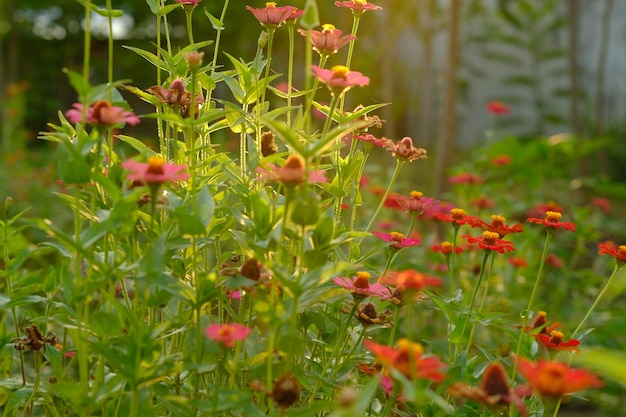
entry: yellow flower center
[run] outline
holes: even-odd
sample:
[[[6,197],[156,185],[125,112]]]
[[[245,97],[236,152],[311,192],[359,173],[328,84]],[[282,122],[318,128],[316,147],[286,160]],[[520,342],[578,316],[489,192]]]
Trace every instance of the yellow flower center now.
[[[390,232],[390,233],[392,240],[396,241],[400,241],[404,238],[404,234],[401,234],[403,233],[392,231],[394,232]]]
[[[367,4],[367,1],[365,0],[353,0],[351,1],[355,4],[363,5]]]
[[[421,199],[423,197],[423,193],[418,191],[411,191],[410,194],[411,197],[415,199]]]
[[[497,239],[499,238],[499,234],[494,232],[486,231],[484,231],[482,235],[482,241],[485,243],[489,245],[493,245],[497,243]]]
[[[339,65],[337,66],[332,67],[333,77],[334,78],[346,78],[350,71],[348,67]]]
[[[412,342],[405,338],[402,338],[397,342],[398,350],[412,353],[421,355],[423,353],[423,349],[422,345],[418,343]]]
[[[229,337],[234,333],[234,329],[229,325],[224,325],[219,329],[218,333],[220,337]]]
[[[453,245],[452,243],[448,241],[445,241],[441,243],[441,246],[444,251],[452,251],[453,247]]]
[[[453,208],[450,213],[453,219],[458,220],[459,220],[463,219],[466,215],[466,214],[465,210],[458,208]]]
[[[357,278],[354,283],[355,288],[369,288],[369,280],[371,276],[368,272],[363,271],[359,271],[358,273],[357,271]]]
[[[267,8],[275,8],[276,6],[276,2],[267,2],[266,5]]]
[[[626,256],[626,245],[620,245],[618,248],[618,253],[621,255]]]
[[[297,155],[293,155],[288,157],[285,163],[284,168],[293,169],[293,170],[298,169],[303,169],[304,167],[304,162],[302,158]]]
[[[564,335],[562,332],[558,331],[552,331],[550,336],[551,336],[549,340],[551,344],[552,343],[557,344],[561,343],[564,336]]]
[[[562,214],[558,212],[551,211],[547,211],[545,220],[549,222],[556,223],[560,221],[562,217]]]
[[[166,162],[163,158],[159,157],[152,157],[148,158],[148,165],[147,172],[153,174],[163,174],[164,172],[164,168],[163,168]]]
[[[322,32],[324,33],[328,32],[332,32],[336,29],[334,25],[330,24],[325,24],[323,25],[322,26]]]
[[[506,220],[503,216],[499,215],[493,215],[491,216],[492,220],[492,225],[496,226],[500,226],[504,225],[505,220]]]

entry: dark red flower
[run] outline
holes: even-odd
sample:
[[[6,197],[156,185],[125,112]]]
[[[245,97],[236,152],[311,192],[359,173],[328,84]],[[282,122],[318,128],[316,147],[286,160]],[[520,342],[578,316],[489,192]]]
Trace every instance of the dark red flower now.
[[[562,259],[557,255],[554,253],[550,253],[546,256],[545,263],[545,264],[550,266],[554,268],[560,269],[564,267],[564,263]]]
[[[544,219],[536,218],[528,218],[527,220],[528,222],[542,224],[551,229],[562,228],[571,231],[575,231],[577,226],[573,223],[565,222],[561,222],[562,214],[558,212],[550,211],[546,211]]]
[[[479,247],[485,250],[497,251],[498,253],[510,252],[514,250],[514,244],[511,242],[499,239],[498,233],[488,231],[484,231],[481,237],[475,237],[467,235],[462,236],[470,243],[477,243]]]
[[[563,341],[564,334],[561,331],[554,330],[547,334],[543,333],[536,334],[535,338],[540,344],[547,348],[551,350],[561,350],[578,351],[577,346],[581,345],[578,340],[572,339],[568,341]]]

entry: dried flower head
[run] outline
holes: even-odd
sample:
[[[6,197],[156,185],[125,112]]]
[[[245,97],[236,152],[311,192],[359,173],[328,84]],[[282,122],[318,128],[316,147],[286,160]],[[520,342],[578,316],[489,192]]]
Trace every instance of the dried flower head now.
[[[277,380],[272,390],[271,395],[275,402],[281,409],[285,409],[295,404],[299,400],[301,392],[301,387],[298,381],[291,373],[287,373]]]
[[[411,161],[422,159],[427,159],[427,151],[422,148],[415,148],[413,145],[413,140],[409,137],[404,137],[398,142],[394,144],[392,140],[388,140],[386,144],[387,146],[387,150],[392,153],[394,157],[400,160],[412,162]]]

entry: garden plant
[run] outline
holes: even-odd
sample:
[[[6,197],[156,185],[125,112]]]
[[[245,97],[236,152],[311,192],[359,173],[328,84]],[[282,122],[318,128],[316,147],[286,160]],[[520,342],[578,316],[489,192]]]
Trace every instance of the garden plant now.
[[[0,212],[0,342],[0,405],[2,417],[15,416],[555,416],[582,409],[620,416],[626,370],[624,339],[614,335],[625,319],[610,311],[626,284],[621,273],[626,257],[626,238],[599,181],[572,188],[568,163],[585,149],[571,137],[552,137],[530,145],[491,129],[490,143],[471,152],[450,171],[448,192],[427,196],[423,168],[428,153],[409,137],[385,138],[385,121],[376,113],[388,104],[353,102],[352,91],[369,88],[370,78],[358,69],[359,25],[386,6],[359,0],[336,1],[334,14],[352,15],[352,28],[335,28],[331,16],[320,15],[316,0],[307,0],[302,8],[270,2],[260,7],[224,0],[221,15],[211,15],[200,0],[147,0],[145,5],[154,15],[157,34],[152,51],[127,45],[124,53],[140,55],[155,86],[139,89],[133,80],[112,78],[115,59],[111,51],[105,80],[94,80],[90,74],[90,16],[95,12],[111,21],[123,11],[81,0],[86,10],[83,71],[64,70],[79,99],[70,109],[59,109],[58,117],[39,138],[54,144],[57,167],[53,194],[70,214],[70,226],[53,218],[30,217],[21,201],[6,196]],[[220,43],[228,10],[244,6],[260,23],[256,55],[240,56]],[[178,45],[171,40],[167,18],[181,12],[187,19],[187,43]],[[215,31],[214,39],[194,39],[193,18],[199,13]],[[151,143],[125,133],[126,128],[142,123],[154,127]],[[497,122],[512,110],[504,103],[492,102],[486,108]],[[129,97],[147,102],[154,111],[137,115],[126,102]],[[278,50],[274,41],[279,33],[287,42],[286,50]],[[551,164],[539,166],[536,159],[546,155]],[[228,65],[218,66],[218,57],[226,56]]]

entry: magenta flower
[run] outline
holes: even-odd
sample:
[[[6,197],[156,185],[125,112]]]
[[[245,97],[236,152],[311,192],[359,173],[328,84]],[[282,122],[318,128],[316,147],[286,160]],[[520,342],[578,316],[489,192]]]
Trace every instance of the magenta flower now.
[[[183,5],[195,6],[200,3],[201,0],[175,0],[175,2],[180,4]]]
[[[205,333],[206,337],[224,345],[228,348],[232,348],[236,341],[241,341],[245,339],[251,331],[251,329],[241,324],[235,323],[230,324],[212,324],[205,329]]]
[[[253,13],[253,14],[261,24],[266,27],[274,28],[278,27],[287,20],[294,18],[294,13],[298,13],[298,9],[293,6],[288,6],[276,7],[276,2],[267,2],[265,8],[253,8],[250,6],[246,6],[246,9]]]
[[[391,247],[398,250],[407,247],[420,245],[422,239],[416,238],[405,238],[403,234],[398,232],[383,233],[379,232],[373,232],[373,234],[382,240],[386,242],[395,242]]]
[[[338,95],[355,86],[364,86],[369,84],[369,78],[365,76],[361,73],[356,71],[350,71],[346,66],[334,66],[331,70],[319,68],[318,66],[312,65],[312,69],[316,77],[323,83],[327,85],[333,95],[336,94]]]
[[[335,5],[338,7],[348,8],[358,12],[370,11],[379,10],[383,9],[379,6],[375,6],[377,5],[370,4],[365,0],[353,0],[349,1],[335,1]]]
[[[132,125],[136,125],[140,122],[139,118],[132,112],[128,111],[121,107],[114,106],[107,100],[98,100],[91,106],[86,109],[86,122],[98,126],[112,126],[127,123]],[[83,105],[80,103],[73,103],[73,109],[68,110],[65,114],[69,121],[73,123],[79,123],[82,119]]]
[[[489,103],[488,103],[486,107],[487,111],[497,116],[509,114],[510,110],[509,106],[508,106],[503,103],[499,101],[493,101]]]
[[[313,49],[323,56],[327,56],[335,53],[342,47],[346,45],[357,37],[353,35],[340,36],[342,35],[342,31],[329,24],[322,25],[322,31],[308,31],[301,29],[297,31],[304,36],[310,36]]]
[[[120,164],[123,168],[129,171],[127,178],[134,183],[138,183],[143,185],[156,186],[168,182],[172,182],[178,180],[187,180],[188,174],[183,170],[187,169],[185,165],[178,165],[166,163],[164,159],[157,157],[150,157],[147,163],[143,163],[130,159]]]
[[[387,300],[390,296],[390,292],[388,288],[378,283],[370,284],[370,274],[363,271],[359,271],[356,276],[351,278],[347,277],[340,277],[332,279],[334,283],[350,291],[356,297],[363,297],[373,296],[380,297]]]

